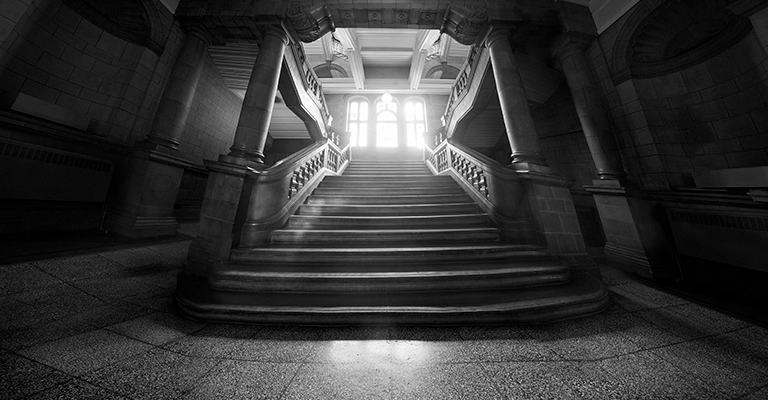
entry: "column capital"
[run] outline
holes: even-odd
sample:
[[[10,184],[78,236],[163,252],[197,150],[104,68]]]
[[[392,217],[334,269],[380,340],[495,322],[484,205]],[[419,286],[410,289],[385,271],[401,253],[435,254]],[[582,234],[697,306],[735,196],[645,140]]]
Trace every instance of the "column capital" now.
[[[597,36],[572,32],[560,34],[554,42],[551,49],[551,53],[561,61],[575,52],[582,52],[587,49]]]
[[[284,45],[288,45],[290,43],[290,39],[287,33],[281,24],[269,24],[261,27],[260,32],[262,35],[262,43],[265,38],[269,36],[275,37],[279,39]]]
[[[507,41],[511,45],[512,34],[512,30],[505,28],[493,28],[486,38],[485,43],[486,47],[490,47],[494,45],[497,41],[502,39]]]
[[[309,43],[319,39],[327,33],[335,31],[335,24],[332,18],[332,15],[328,8],[325,4],[302,6],[293,3],[290,8],[286,11],[285,16],[289,26],[302,42]]]
[[[213,42],[213,36],[210,32],[204,25],[200,24],[189,24],[184,26],[185,31],[188,38],[193,36],[200,39],[206,46],[210,46]]]

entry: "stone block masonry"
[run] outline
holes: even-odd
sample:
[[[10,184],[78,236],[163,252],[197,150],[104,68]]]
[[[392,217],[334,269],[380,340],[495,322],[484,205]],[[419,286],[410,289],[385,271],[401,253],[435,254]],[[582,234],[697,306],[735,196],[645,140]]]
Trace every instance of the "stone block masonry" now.
[[[100,28],[60,1],[20,1],[3,2],[3,15],[0,19],[0,79],[3,83],[0,102],[7,107],[20,94],[34,97],[53,106],[69,109],[75,114],[84,115],[89,122],[88,132],[128,146],[133,140],[142,140],[150,127],[157,103],[179,49],[184,34],[178,26],[174,26],[171,14],[162,7],[161,21],[171,33],[166,39],[164,51],[159,55],[142,46],[125,41]]]

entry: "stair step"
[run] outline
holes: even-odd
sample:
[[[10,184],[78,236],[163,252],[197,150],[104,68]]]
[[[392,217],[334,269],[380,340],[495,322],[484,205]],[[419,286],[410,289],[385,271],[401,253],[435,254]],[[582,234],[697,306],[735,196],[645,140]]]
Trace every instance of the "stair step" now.
[[[430,325],[507,324],[513,323],[528,324],[556,321],[598,313],[608,307],[608,293],[605,287],[598,279],[585,275],[577,275],[568,284],[513,290],[445,292],[417,292],[403,293],[397,296],[370,296],[367,292],[340,296],[336,293],[292,293],[289,297],[282,293],[260,293],[231,291],[226,293],[226,300],[212,301],[210,290],[193,285],[183,285],[183,290],[177,294],[178,304],[183,311],[194,318],[238,322],[281,324],[302,323],[337,325],[352,324],[384,325],[401,324]]]
[[[449,176],[417,175],[409,176],[405,177],[400,175],[392,174],[384,174],[380,175],[372,174],[368,174],[364,175],[359,175],[351,176],[347,175],[333,176],[326,176],[323,181],[333,182],[334,181],[347,181],[351,182],[355,181],[375,181],[380,182],[384,181],[389,182],[413,182],[452,181],[454,180]]]
[[[448,203],[446,204],[429,204],[407,205],[314,205],[306,204],[301,206],[297,215],[340,216],[403,216],[464,214],[479,213],[479,207],[473,203]]]
[[[372,294],[433,291],[446,292],[470,290],[498,290],[566,283],[571,278],[567,264],[556,262],[534,266],[500,266],[496,268],[482,269],[433,271],[359,272],[284,271],[283,269],[255,268],[250,265],[229,265],[218,270],[212,281],[213,287],[220,290],[251,291],[262,293],[277,292],[334,292],[338,293],[363,292]]]
[[[418,216],[319,216],[295,215],[289,217],[287,227],[291,228],[318,229],[363,229],[370,228],[374,229],[397,228],[455,228],[472,226],[477,227],[488,226],[489,220],[487,214],[477,213],[474,214],[440,215]]]
[[[420,181],[416,180],[388,181],[382,181],[373,179],[367,180],[328,180],[327,178],[320,183],[319,187],[326,188],[332,187],[337,188],[369,187],[372,188],[391,188],[414,187],[456,187],[457,183],[451,179],[447,180],[424,180]]]
[[[530,245],[514,245],[497,243],[454,246],[414,246],[410,247],[332,248],[283,247],[271,245],[255,248],[242,248],[234,250],[232,254],[232,261],[244,263],[274,263],[322,266],[337,266],[341,264],[363,268],[391,268],[393,264],[403,266],[409,265],[424,268],[435,268],[433,264],[475,263],[489,261],[531,259],[547,257],[547,253],[538,246]]]
[[[361,186],[355,187],[320,187],[316,188],[313,194],[318,195],[338,195],[361,196],[379,196],[414,195],[431,194],[435,195],[442,194],[462,194],[466,193],[462,188],[457,185],[452,186],[426,187],[407,186],[398,188],[387,188],[365,187]]]
[[[283,229],[272,232],[271,243],[276,245],[295,244],[299,243],[305,246],[346,247],[363,247],[372,243],[383,246],[423,245],[427,244],[442,245],[453,243],[466,244],[477,242],[496,242],[500,240],[498,228],[468,228],[464,229],[409,229],[397,230],[393,229],[387,230],[305,230]]]
[[[311,196],[307,199],[307,204],[318,205],[391,205],[414,204],[433,204],[456,203],[462,203],[472,201],[468,194],[420,195],[375,196],[351,196],[339,194],[341,195],[333,195]]]

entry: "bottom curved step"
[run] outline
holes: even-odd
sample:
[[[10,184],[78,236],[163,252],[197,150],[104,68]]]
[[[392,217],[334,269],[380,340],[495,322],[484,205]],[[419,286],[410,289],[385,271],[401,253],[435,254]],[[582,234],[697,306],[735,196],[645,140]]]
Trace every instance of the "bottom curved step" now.
[[[180,277],[176,299],[180,310],[191,318],[209,321],[268,324],[343,325],[462,325],[485,324],[534,324],[547,323],[599,313],[608,307],[608,295],[605,287],[599,279],[586,275],[579,274],[566,284],[520,290],[509,290],[486,292],[435,293],[427,292],[410,297],[398,297],[388,304],[386,299],[368,299],[364,297],[348,303],[338,303],[334,297],[319,293],[295,292],[273,293],[256,293],[212,290],[204,280],[191,280]]]

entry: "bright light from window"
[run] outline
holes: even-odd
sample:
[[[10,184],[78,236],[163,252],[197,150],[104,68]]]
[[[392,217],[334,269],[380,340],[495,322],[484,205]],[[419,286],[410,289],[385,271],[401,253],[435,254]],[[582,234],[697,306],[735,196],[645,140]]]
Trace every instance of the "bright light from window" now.
[[[348,120],[347,129],[351,134],[350,141],[350,145],[354,147],[358,146],[363,147],[367,146],[367,132],[368,110],[368,104],[366,101],[358,100],[354,100],[349,103],[348,114]]]
[[[422,100],[408,100],[405,105],[406,130],[407,140],[407,146],[412,147],[424,147],[423,135],[426,130],[426,124],[425,109]]]

